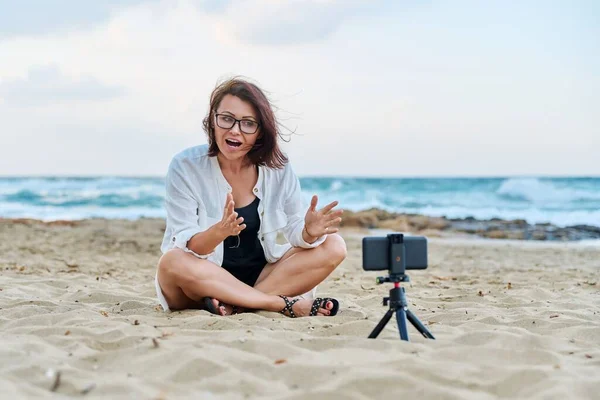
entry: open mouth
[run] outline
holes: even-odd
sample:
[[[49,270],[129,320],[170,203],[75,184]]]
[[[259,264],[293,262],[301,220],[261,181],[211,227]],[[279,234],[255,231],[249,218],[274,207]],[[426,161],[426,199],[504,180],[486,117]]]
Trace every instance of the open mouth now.
[[[228,145],[228,146],[236,148],[240,146],[241,146],[242,143],[234,139],[225,139],[225,140]]]

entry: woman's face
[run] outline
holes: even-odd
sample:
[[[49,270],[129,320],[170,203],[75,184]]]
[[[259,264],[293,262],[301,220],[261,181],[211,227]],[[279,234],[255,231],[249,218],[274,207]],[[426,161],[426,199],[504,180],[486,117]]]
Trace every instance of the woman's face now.
[[[217,108],[215,115],[212,116],[215,132],[215,140],[222,155],[229,160],[235,160],[242,159],[253,147],[259,135],[258,123],[258,119],[253,107],[250,103],[246,102],[235,96],[227,94],[222,100]]]

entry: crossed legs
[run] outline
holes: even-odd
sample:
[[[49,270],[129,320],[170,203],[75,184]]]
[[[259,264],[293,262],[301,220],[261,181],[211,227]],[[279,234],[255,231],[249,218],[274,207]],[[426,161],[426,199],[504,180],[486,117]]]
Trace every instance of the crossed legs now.
[[[200,259],[179,249],[172,249],[162,256],[158,265],[158,278],[164,296],[171,309],[198,308],[201,299],[208,296],[225,303],[245,308],[272,311],[278,311],[284,308],[286,302],[277,295],[295,296],[309,291],[323,281],[346,258],[346,244],[340,235],[332,234],[327,237],[324,243],[314,249],[292,248],[278,261],[264,268],[254,287],[250,287],[236,278],[227,271],[209,261]],[[297,315],[308,315],[313,301],[301,300],[293,307]],[[318,314],[329,315],[328,308],[320,308]]]

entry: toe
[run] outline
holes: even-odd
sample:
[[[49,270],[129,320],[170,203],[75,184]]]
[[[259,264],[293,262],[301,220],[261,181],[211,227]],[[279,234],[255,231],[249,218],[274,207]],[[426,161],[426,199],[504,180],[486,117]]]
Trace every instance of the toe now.
[[[319,314],[324,315],[322,316],[326,316],[330,315],[330,311],[328,309],[324,308],[319,308],[318,313]]]
[[[220,315],[225,315],[225,305],[216,299],[212,299],[213,304],[218,311],[219,311]]]
[[[233,306],[229,305],[230,304],[221,303],[222,313],[222,315],[233,315]]]

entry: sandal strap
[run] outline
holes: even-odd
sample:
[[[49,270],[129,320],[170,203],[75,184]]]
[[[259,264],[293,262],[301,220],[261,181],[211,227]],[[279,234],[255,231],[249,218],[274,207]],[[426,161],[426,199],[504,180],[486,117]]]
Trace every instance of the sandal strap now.
[[[322,298],[317,298],[313,301],[311,309],[309,316],[316,316],[318,312],[318,310],[322,304],[324,299]]]
[[[292,318],[296,318],[297,317],[292,308],[293,306],[299,299],[295,299],[291,301],[285,296],[281,295],[278,296],[283,299],[287,305],[279,312],[285,315],[286,311],[288,312],[290,317]]]
[[[322,298],[319,297],[314,300],[311,309],[310,316],[314,316],[317,315],[319,307],[320,308],[325,308],[326,310],[327,302],[331,302],[334,304],[334,308],[329,311],[334,313],[329,315],[334,315],[338,312],[335,308],[335,303],[338,301],[330,297]]]

